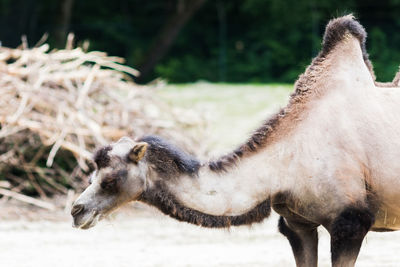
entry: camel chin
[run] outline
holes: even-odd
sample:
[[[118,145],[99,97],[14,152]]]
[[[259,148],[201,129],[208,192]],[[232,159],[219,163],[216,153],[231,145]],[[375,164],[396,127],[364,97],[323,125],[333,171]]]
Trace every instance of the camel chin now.
[[[93,210],[93,211],[89,213],[83,214],[80,216],[78,216],[74,217],[73,222],[73,227],[81,229],[86,230],[95,226],[101,220],[106,216],[100,213],[96,210]]]

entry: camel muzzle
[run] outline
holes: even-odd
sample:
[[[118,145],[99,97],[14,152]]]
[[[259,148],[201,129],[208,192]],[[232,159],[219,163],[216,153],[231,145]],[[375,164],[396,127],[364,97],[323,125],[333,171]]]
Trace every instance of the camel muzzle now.
[[[74,218],[76,216],[84,210],[84,205],[80,204],[77,204],[73,206],[71,210],[71,214]]]

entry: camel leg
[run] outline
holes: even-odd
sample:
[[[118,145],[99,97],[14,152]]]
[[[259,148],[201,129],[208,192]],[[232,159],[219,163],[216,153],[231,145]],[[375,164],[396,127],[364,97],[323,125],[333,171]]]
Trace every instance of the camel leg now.
[[[296,263],[296,266],[316,267],[318,260],[318,238],[317,227],[314,225],[301,223],[294,220],[288,219],[281,216],[279,220],[279,230],[283,235],[287,237],[292,248]]]
[[[333,267],[349,267],[354,266],[359,253],[362,242],[365,236],[373,224],[374,222],[374,215],[369,211],[365,209],[349,208],[342,212],[334,222],[330,228],[331,240],[331,258]]]

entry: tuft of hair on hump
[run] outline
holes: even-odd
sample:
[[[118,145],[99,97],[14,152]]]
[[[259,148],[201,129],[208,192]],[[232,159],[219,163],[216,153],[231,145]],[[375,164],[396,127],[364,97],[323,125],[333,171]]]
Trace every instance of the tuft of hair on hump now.
[[[199,161],[194,156],[190,155],[181,149],[167,141],[158,136],[153,135],[150,135],[142,137],[137,141],[149,143],[148,146],[145,157],[147,162],[151,164],[151,165],[160,176],[164,178],[172,178],[177,175],[182,173],[187,174],[192,176],[196,176],[201,165]]]
[[[369,60],[369,56],[366,49],[366,42],[367,34],[364,28],[355,18],[352,14],[348,15],[344,16],[330,20],[326,27],[323,39],[322,48],[320,56],[324,57],[332,51],[336,45],[345,39],[347,34],[351,34],[353,36],[358,39],[361,48],[364,61],[373,76],[375,81],[375,76],[373,72],[372,64]]]
[[[322,54],[327,54],[339,43],[345,38],[347,33],[349,33],[358,39],[362,48],[365,48],[365,43],[367,35],[365,30],[363,26],[355,19],[352,14],[330,20],[326,27],[325,33],[323,39],[322,50]]]
[[[110,162],[110,157],[108,154],[108,153],[112,148],[110,145],[99,148],[94,154],[94,155],[93,159],[96,164],[98,169],[104,168],[108,166]]]

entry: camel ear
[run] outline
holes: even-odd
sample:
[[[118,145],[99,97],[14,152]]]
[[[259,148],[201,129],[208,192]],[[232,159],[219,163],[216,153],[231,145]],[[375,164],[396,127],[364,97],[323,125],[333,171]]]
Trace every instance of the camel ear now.
[[[138,162],[143,158],[147,149],[148,145],[148,144],[144,142],[139,142],[141,143],[137,143],[128,153],[127,158],[129,162],[137,163]]]

